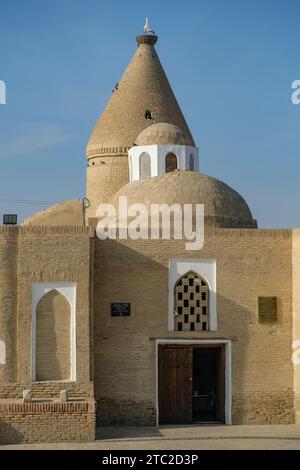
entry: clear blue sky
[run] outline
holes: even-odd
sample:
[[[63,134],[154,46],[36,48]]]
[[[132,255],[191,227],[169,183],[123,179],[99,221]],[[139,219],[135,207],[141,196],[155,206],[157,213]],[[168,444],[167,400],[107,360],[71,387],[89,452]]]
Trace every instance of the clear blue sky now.
[[[21,218],[48,204],[20,204],[2,201],[57,201],[85,196],[85,148],[90,132],[136,48],[135,35],[141,33],[146,15],[159,36],[157,51],[200,150],[202,171],[225,181],[245,197],[261,227],[281,227],[300,226],[300,138],[300,106],[291,104],[291,83],[300,77],[300,0],[188,0],[181,2],[173,0],[104,1],[94,0],[0,0],[0,78],[7,84],[7,104],[0,107],[0,212],[17,212]]]

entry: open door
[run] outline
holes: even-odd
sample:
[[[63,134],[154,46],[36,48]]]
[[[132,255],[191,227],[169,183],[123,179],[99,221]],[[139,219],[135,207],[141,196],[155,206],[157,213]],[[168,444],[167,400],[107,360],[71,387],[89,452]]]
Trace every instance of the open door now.
[[[217,390],[216,413],[217,411],[216,417],[217,421],[225,423],[225,345],[217,349]]]
[[[225,422],[225,345],[207,344],[192,344],[190,345],[159,345],[159,354],[158,384],[159,424],[186,424],[206,422]]]

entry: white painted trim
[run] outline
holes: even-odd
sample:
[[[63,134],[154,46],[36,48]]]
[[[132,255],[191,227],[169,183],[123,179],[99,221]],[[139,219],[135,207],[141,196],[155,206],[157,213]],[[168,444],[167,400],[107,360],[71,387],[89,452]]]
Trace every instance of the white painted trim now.
[[[2,340],[0,340],[0,365],[5,365],[6,363],[6,346],[4,341]]]
[[[231,344],[231,340],[216,339],[212,340],[207,339],[203,340],[188,340],[182,339],[178,340],[174,339],[157,339],[156,342],[156,426],[159,427],[159,411],[158,388],[158,376],[159,368],[158,359],[159,361],[158,352],[158,346],[165,344],[175,344],[173,345],[182,344],[192,345],[195,344],[225,344],[225,425],[232,425],[232,416],[231,418],[232,410],[232,365]]]
[[[192,154],[194,158],[194,171],[199,173],[199,150],[197,147],[181,145],[145,145],[143,146],[133,146],[128,151],[128,157],[129,167],[130,181],[140,180],[140,155],[145,152],[150,155],[151,163],[151,177],[159,176],[165,173],[165,158],[168,153],[173,153],[177,156],[178,164],[178,169],[183,170],[190,170],[190,155]]]
[[[217,289],[216,266],[216,260],[212,259],[170,259],[169,264],[169,331],[174,331],[174,288],[177,281],[185,274],[190,271],[193,271],[197,274],[205,279],[209,287],[209,331],[217,331]]]
[[[72,282],[41,282],[41,283],[32,283],[32,320],[31,337],[32,350],[31,354],[32,362],[31,374],[33,383],[36,379],[36,309],[39,301],[44,295],[53,290],[56,290],[64,296],[70,304],[71,310],[71,352],[71,376],[70,381],[76,381],[76,283]]]

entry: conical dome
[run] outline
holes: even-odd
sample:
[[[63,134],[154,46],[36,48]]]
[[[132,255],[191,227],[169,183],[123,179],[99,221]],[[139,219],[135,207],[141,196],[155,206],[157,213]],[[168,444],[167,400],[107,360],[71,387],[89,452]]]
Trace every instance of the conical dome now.
[[[134,143],[137,137],[149,124],[145,117],[145,111],[150,111],[152,119],[150,123],[166,122],[179,127],[186,135],[189,145],[195,145],[191,134],[159,59],[154,47],[158,37],[150,35],[137,36],[138,48],[94,129],[87,146],[87,158],[96,157],[102,155],[123,155]]]

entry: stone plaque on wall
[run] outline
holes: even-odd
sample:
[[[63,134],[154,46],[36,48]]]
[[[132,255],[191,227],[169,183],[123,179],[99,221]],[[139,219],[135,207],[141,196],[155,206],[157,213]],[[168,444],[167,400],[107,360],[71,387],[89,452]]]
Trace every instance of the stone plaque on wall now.
[[[111,306],[111,316],[117,317],[130,316],[131,312],[130,305],[130,303],[112,303]]]
[[[277,321],[277,297],[258,297],[258,319],[260,323],[273,323]]]

